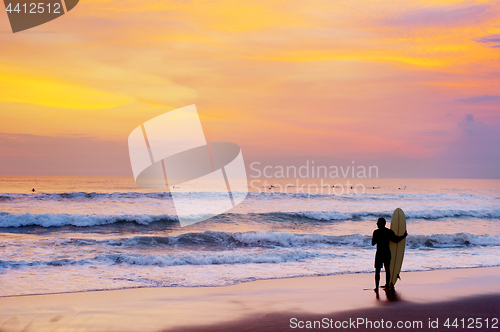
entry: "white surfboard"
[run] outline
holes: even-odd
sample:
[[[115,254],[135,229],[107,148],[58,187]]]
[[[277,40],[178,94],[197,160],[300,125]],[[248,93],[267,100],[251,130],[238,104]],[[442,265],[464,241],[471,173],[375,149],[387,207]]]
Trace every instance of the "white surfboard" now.
[[[391,285],[394,286],[398,279],[401,269],[403,261],[406,241],[406,239],[402,239],[399,243],[395,243],[391,241],[389,245],[391,253],[391,262],[390,267]],[[390,228],[392,229],[397,236],[401,236],[405,233],[406,229],[406,218],[404,213],[402,209],[397,208],[392,215],[391,224]]]

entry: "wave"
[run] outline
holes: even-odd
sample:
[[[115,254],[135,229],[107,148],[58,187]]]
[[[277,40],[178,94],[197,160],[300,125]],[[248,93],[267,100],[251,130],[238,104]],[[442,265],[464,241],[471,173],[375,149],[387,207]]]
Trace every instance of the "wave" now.
[[[338,255],[321,253],[312,251],[296,250],[287,250],[285,251],[266,251],[258,253],[252,252],[236,252],[230,251],[190,253],[160,254],[119,253],[98,255],[91,259],[73,260],[75,259],[65,259],[28,261],[24,260],[16,261],[4,261],[0,260],[0,268],[17,268],[27,266],[55,266],[78,265],[114,265],[118,264],[125,265],[152,266],[208,265],[235,264],[276,264],[290,262],[302,262],[309,259],[321,257],[324,258],[332,258]]]
[[[16,197],[14,196],[4,195],[0,195],[0,201],[10,201],[14,199]]]
[[[59,214],[33,214],[29,213],[21,214],[15,214],[3,212],[0,212],[0,228],[13,227],[36,226],[47,227],[70,226],[87,227],[113,224],[127,222],[133,222],[141,225],[145,225],[160,221],[165,221],[172,222],[178,220],[176,216],[164,215],[105,215],[67,214],[63,213]]]
[[[111,262],[114,264],[122,264],[146,266],[165,266],[196,265],[247,264],[273,264],[291,262],[299,262],[318,257],[332,258],[336,255],[328,254],[322,254],[315,252],[311,252],[300,250],[291,250],[289,251],[267,251],[259,253],[249,252],[216,252],[192,254],[179,254],[175,255],[161,254],[126,254],[126,253],[106,255],[103,259]]]
[[[173,246],[175,250],[168,251],[164,254],[147,254],[130,252],[125,248],[121,251],[116,248],[112,250],[100,247],[95,250],[89,257],[78,260],[66,258],[62,259],[42,258],[36,261],[16,260],[0,260],[0,268],[16,268],[26,266],[104,265],[171,266],[190,265],[197,266],[201,265],[276,264],[291,262],[302,262],[314,259],[332,259],[350,256],[342,251],[330,251],[331,247],[348,248],[369,248],[376,250],[371,245],[371,236],[365,236],[357,234],[342,236],[328,236],[317,234],[296,234],[285,232],[255,232],[237,233],[215,232],[187,233],[176,237],[149,237],[145,236],[116,240],[108,240],[100,241],[84,239],[72,239],[64,244],[77,246],[86,245],[104,245],[136,247]],[[500,235],[475,235],[467,233],[456,234],[412,235],[408,236],[406,245],[408,250],[433,250],[477,247],[493,247],[500,246]],[[193,250],[193,244],[198,245],[200,250]],[[209,244],[211,250],[206,250]]]
[[[249,232],[239,233],[211,232],[207,231],[202,233],[191,233],[182,235],[177,237],[169,238],[169,243],[182,244],[210,244],[221,245],[225,247],[231,246],[252,247],[283,247],[287,248],[292,247],[327,246],[354,247],[372,247],[371,242],[371,236],[356,234],[336,236],[330,236],[318,234],[297,234],[286,232]],[[459,233],[455,234],[415,235],[408,236],[407,243],[412,249],[433,247],[446,248],[450,248],[468,246],[500,246],[500,236],[496,235],[476,235],[468,233]],[[144,243],[144,238],[141,239]]]
[[[222,232],[207,231],[198,233],[188,233],[177,236],[166,237],[156,236],[139,236],[115,240],[71,239],[56,242],[59,245],[101,245],[132,247],[175,247],[176,249],[185,248],[191,249],[195,248],[202,249],[217,249],[221,250],[237,248],[253,248],[257,247],[264,248],[288,248],[312,246],[347,246],[362,247],[371,246],[371,237],[357,234],[352,235],[334,236],[330,236],[318,234],[297,234],[286,232]]]
[[[99,240],[74,238],[54,241],[57,246],[85,246],[100,245],[116,247],[135,248],[141,247],[148,248],[154,247],[165,248],[170,247],[181,250],[221,250],[253,248],[325,248],[334,247],[357,248],[372,248],[371,241],[371,236],[367,235],[354,234],[337,236],[331,236],[319,234],[298,234],[287,232],[220,232],[207,231],[196,233],[188,233],[177,236],[138,236],[127,238]],[[500,235],[478,235],[467,233],[457,233],[455,234],[411,235],[407,237],[407,247],[413,249],[470,247],[475,246],[485,247],[500,246]]]
[[[418,211],[406,210],[405,215],[407,219],[432,219],[455,218],[466,218],[468,217],[485,219],[500,218],[500,209],[484,209],[470,210],[448,209],[432,209],[430,210]],[[391,219],[393,211],[371,211],[349,212],[325,211],[299,211],[301,212],[275,213],[276,214],[286,214],[292,216],[297,216],[320,221],[351,220],[360,220],[364,218],[377,218],[382,217]]]
[[[0,228],[11,227],[37,226],[46,227],[71,226],[87,227],[105,225],[126,222],[133,222],[140,225],[146,225],[158,222],[178,222],[177,216],[165,214],[157,215],[132,215],[128,214],[118,215],[69,214],[65,213],[53,214],[49,213],[37,214],[28,213],[20,214],[0,212]],[[337,222],[350,220],[354,221],[372,218],[386,217],[389,221],[393,211],[368,211],[350,212],[328,211],[299,211],[294,212],[240,213],[227,213],[212,218],[213,221],[227,222],[227,217],[244,221],[271,222],[285,222],[330,221]],[[471,210],[445,209],[436,209],[420,211],[405,211],[406,219],[423,219],[434,220],[448,218],[466,218],[495,219],[500,218],[500,210],[486,208]]]
[[[422,235],[407,236],[407,246],[412,249],[431,248],[433,247],[438,248],[454,248],[475,246],[486,247],[491,247],[500,246],[500,235],[491,235],[487,234],[481,235],[476,235],[468,233],[457,233],[455,234],[437,234],[428,236]]]
[[[159,200],[171,200],[171,193],[167,192],[153,192],[149,193],[131,192],[98,193],[94,192],[64,192],[62,193],[44,193],[26,194],[20,193],[4,194],[0,195],[0,200],[19,200],[42,201],[95,201],[100,200],[105,201],[128,200],[154,199]],[[195,198],[206,196],[214,197],[215,196],[227,195],[226,193],[214,192],[186,192],[177,194]]]

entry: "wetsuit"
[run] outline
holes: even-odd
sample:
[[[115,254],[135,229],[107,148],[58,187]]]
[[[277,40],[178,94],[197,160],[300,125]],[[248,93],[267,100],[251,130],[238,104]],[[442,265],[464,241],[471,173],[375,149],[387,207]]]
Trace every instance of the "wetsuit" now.
[[[385,267],[387,271],[391,258],[391,254],[389,246],[389,242],[392,241],[398,243],[403,237],[398,237],[391,229],[385,228],[376,229],[373,233],[372,241],[372,245],[377,244],[377,249],[375,259],[375,268],[382,268],[382,264],[386,265]]]

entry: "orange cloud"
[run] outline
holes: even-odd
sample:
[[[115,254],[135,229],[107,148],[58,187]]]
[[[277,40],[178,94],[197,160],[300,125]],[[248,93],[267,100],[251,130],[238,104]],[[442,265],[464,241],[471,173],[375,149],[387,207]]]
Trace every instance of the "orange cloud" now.
[[[350,154],[391,153],[425,159],[459,136],[458,122],[468,113],[487,118],[492,127],[500,125],[497,105],[470,105],[455,100],[487,95],[499,95],[499,50],[486,41],[499,34],[500,5],[486,1],[322,1],[276,0],[245,3],[238,1],[100,1],[90,0],[81,3],[70,14],[32,30],[16,34],[0,34],[0,118],[0,132],[14,134],[32,134],[50,136],[83,134],[107,141],[125,140],[131,130],[148,119],[172,109],[195,103],[201,116],[208,139],[234,142],[251,151],[252,155],[326,156],[335,151]],[[446,135],[428,135],[440,131]]]

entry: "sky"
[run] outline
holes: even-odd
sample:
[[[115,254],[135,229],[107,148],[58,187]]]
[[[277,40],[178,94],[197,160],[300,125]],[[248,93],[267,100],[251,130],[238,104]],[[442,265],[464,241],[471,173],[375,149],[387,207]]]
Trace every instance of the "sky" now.
[[[415,1],[281,0],[249,1],[87,0],[81,2],[68,14],[38,27],[12,34],[6,12],[0,12],[0,175],[132,175],[127,146],[128,135],[140,124],[163,113],[192,104],[196,104],[207,141],[227,141],[240,145],[246,163],[259,162],[263,165],[300,166],[311,160],[317,165],[374,165],[379,167],[379,177],[413,177],[500,178],[500,15],[500,3],[495,1]]]

